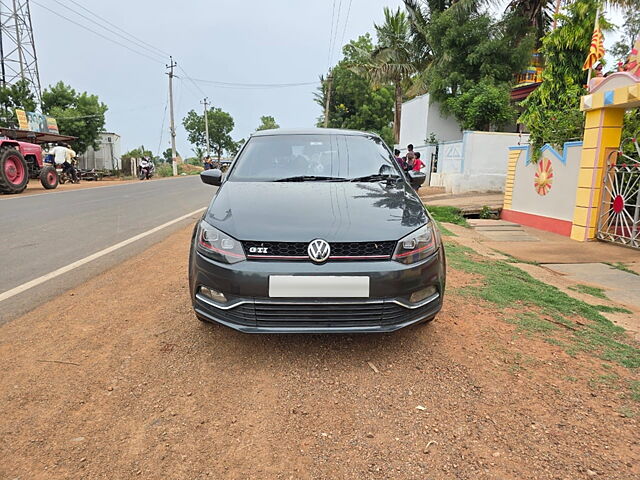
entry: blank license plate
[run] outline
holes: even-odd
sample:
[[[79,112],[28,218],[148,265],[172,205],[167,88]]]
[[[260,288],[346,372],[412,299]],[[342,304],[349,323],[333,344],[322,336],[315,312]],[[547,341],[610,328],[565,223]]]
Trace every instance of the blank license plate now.
[[[269,296],[277,298],[287,297],[294,298],[312,298],[316,297],[325,298],[369,298],[369,282],[370,280],[368,276],[269,276]]]

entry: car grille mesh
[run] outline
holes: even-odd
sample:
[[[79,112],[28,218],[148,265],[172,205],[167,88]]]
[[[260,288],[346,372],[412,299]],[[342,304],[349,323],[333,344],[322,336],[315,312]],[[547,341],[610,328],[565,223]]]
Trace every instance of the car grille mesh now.
[[[396,243],[395,241],[384,241],[380,242],[340,242],[330,243],[331,253],[330,260],[368,259],[367,258],[386,259],[390,258],[393,253]],[[248,241],[243,243],[246,256],[250,259],[269,260],[270,258],[277,259],[287,259],[308,260],[307,248],[308,242],[262,242]],[[251,251],[252,247],[260,249],[266,248],[266,253],[256,252]]]
[[[256,299],[252,302],[248,302],[227,310],[218,309],[201,302],[200,306],[213,316],[223,321],[238,325],[264,327],[353,327],[388,326],[420,319],[426,317],[432,309],[431,303],[418,308],[408,309],[392,301],[364,302],[296,302],[265,300]]]

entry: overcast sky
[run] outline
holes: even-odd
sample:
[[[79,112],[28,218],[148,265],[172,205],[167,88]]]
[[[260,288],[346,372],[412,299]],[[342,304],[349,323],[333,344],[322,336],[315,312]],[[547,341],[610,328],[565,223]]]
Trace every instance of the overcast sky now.
[[[247,0],[243,2],[235,0],[109,0],[31,0],[31,9],[42,87],[61,80],[78,90],[96,94],[109,106],[106,129],[121,134],[124,152],[141,144],[156,153],[169,147],[168,114],[164,115],[168,88],[164,64],[169,62],[128,41],[117,29],[93,17],[105,30],[61,5],[66,5],[80,14],[91,17],[79,4],[163,52],[173,55],[181,68],[192,78],[221,82],[274,84],[313,82],[340,58],[341,43],[373,30],[373,23],[382,21],[384,6],[397,7],[403,3],[399,0]],[[211,104],[230,113],[235,120],[234,139],[246,138],[258,126],[260,115],[273,115],[281,126],[290,128],[314,126],[321,111],[313,100],[314,85],[274,89],[225,88],[198,82],[198,87],[183,77],[174,82],[174,99],[178,150],[184,157],[194,155],[180,121],[190,109],[201,110],[200,102],[206,94]],[[47,8],[153,58],[134,53],[56,15]],[[330,41],[334,36],[336,45],[329,60]],[[177,68],[176,75],[184,77],[184,72]]]

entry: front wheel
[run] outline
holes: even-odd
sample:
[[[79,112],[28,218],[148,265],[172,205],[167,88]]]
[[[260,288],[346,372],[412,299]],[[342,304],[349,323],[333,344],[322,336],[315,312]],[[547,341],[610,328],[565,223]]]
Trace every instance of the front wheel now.
[[[13,148],[5,148],[0,151],[0,193],[16,194],[24,191],[27,186],[29,178],[27,165],[25,159],[19,151]]]
[[[46,189],[55,189],[58,185],[59,181],[57,172],[55,168],[51,166],[46,166],[42,168],[39,176],[42,186]]]

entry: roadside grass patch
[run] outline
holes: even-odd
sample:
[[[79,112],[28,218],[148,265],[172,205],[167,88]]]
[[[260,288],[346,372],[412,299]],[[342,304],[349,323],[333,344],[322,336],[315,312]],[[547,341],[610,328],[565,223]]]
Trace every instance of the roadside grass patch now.
[[[635,275],[640,275],[635,271],[628,268],[624,263],[620,262],[617,262],[613,263],[605,263],[608,265],[616,269]]]
[[[452,232],[444,226],[439,221],[435,220],[437,226],[442,236],[446,236],[457,237],[457,235],[456,234]]]
[[[536,314],[531,312],[519,313],[514,319],[508,319],[507,321],[517,326],[519,331],[523,331],[535,333],[536,332],[546,332],[556,330],[558,330],[559,327]]]
[[[469,225],[466,219],[462,215],[461,210],[455,207],[447,206],[432,206],[426,205],[427,209],[434,219],[439,222],[451,223],[466,227],[470,226]]]
[[[602,299],[608,299],[603,289],[596,287],[580,284],[573,286],[569,286],[568,289],[578,292],[586,294]]]
[[[636,402],[640,402],[640,381],[632,381],[630,385],[630,398]]]
[[[568,339],[562,338],[566,343],[565,351],[572,356],[580,352],[588,352],[608,361],[614,362],[629,368],[640,368],[640,346],[627,336],[623,328],[615,325],[603,316],[598,307],[571,297],[557,288],[535,279],[527,273],[505,261],[479,258],[472,249],[449,242],[445,246],[449,265],[455,269],[478,275],[481,279],[478,283],[459,288],[463,295],[482,299],[502,308],[532,307],[538,311],[537,316],[546,316],[553,321],[544,321],[552,325],[564,327],[568,334]],[[515,318],[521,328],[536,333],[544,338],[549,338],[556,334],[558,329],[549,328],[541,319],[535,322],[528,316]]]
[[[633,312],[627,309],[622,307],[618,307],[603,305],[595,305],[594,308],[595,308],[599,311],[605,313],[617,313],[632,314]]]

